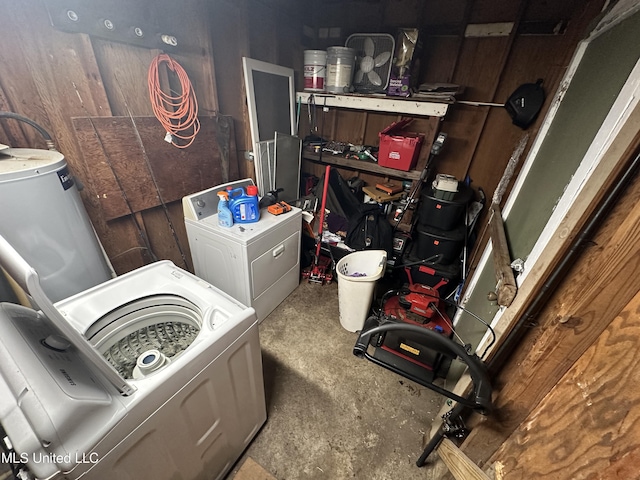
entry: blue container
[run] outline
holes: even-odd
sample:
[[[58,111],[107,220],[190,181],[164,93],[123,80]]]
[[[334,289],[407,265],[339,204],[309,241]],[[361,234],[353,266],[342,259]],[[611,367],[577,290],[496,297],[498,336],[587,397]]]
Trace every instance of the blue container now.
[[[234,223],[254,223],[258,221],[260,216],[259,201],[257,194],[257,187],[248,185],[246,194],[243,188],[229,189],[227,191],[229,198],[229,208],[233,216]]]

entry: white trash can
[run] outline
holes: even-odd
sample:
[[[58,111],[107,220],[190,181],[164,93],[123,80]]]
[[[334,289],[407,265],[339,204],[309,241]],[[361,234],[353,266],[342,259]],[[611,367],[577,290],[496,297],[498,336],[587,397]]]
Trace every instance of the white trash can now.
[[[386,266],[387,252],[383,250],[367,250],[351,253],[339,260],[337,264],[339,304],[339,316],[342,327],[351,332],[355,332],[361,330],[367,317],[372,301],[376,281],[383,276]]]

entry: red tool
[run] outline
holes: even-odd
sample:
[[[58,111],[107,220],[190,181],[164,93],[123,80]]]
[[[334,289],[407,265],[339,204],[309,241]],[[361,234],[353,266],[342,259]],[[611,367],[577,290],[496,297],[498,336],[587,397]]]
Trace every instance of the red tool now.
[[[321,249],[324,220],[326,203],[330,172],[330,165],[327,165],[325,170],[323,192],[318,230],[319,236],[317,243],[314,262],[310,269],[305,269],[302,273],[303,277],[308,279],[309,283],[318,283],[322,285],[331,282],[333,276],[332,273],[332,263],[330,259],[325,258],[321,259]]]
[[[400,296],[399,300],[399,304],[403,307],[416,314],[431,320],[434,315],[441,307],[440,295],[437,288],[421,284],[413,283],[410,268],[404,267],[409,281],[409,293],[405,295]]]
[[[424,326],[433,330],[434,329],[445,335],[450,337],[452,333],[452,322],[446,312],[438,290],[439,284],[434,287],[412,282],[411,271],[409,267],[404,267],[409,281],[408,291],[400,292],[395,296],[387,299],[384,304],[383,310],[385,314],[404,322]]]

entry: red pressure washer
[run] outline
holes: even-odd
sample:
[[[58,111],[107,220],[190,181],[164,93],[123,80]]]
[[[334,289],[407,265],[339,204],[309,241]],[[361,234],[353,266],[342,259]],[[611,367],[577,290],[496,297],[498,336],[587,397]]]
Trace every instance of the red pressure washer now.
[[[319,221],[318,236],[314,261],[311,267],[303,270],[302,274],[303,278],[307,278],[310,283],[316,283],[323,285],[332,281],[333,277],[333,261],[329,258],[325,257],[321,257],[322,238],[324,222],[326,202],[330,175],[330,165],[327,165],[325,170],[323,192]]]

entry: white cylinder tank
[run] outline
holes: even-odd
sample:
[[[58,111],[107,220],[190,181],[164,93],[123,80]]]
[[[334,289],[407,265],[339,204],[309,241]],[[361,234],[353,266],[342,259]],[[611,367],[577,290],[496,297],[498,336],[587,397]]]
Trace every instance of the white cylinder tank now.
[[[83,204],[73,177],[69,173],[66,161],[61,153],[55,151],[15,148],[0,150],[0,233],[38,273],[43,290],[50,299],[55,302],[109,280],[113,271],[94,230]]]

